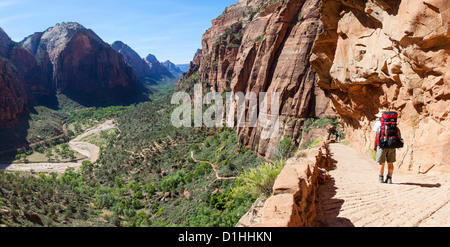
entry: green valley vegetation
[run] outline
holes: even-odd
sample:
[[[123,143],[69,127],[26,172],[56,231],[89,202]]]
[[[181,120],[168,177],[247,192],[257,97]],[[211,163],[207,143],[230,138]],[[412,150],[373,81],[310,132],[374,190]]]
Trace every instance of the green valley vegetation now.
[[[1,182],[12,186],[1,186],[0,191],[0,225],[13,226],[37,225],[50,226],[207,226],[234,226],[261,194],[270,195],[273,182],[285,162],[278,160],[267,162],[239,143],[235,128],[196,128],[186,127],[176,128],[171,123],[171,114],[176,105],[170,104],[171,92],[167,87],[154,101],[127,106],[115,106],[100,108],[83,108],[73,107],[66,111],[58,110],[67,116],[65,120],[73,136],[81,133],[86,127],[108,118],[115,118],[118,128],[100,134],[98,138],[90,141],[100,146],[101,152],[99,160],[95,164],[85,160],[79,170],[68,169],[64,174],[25,173],[0,171]],[[45,158],[54,159],[56,154],[61,158],[66,143],[42,147]],[[16,158],[24,160],[28,158],[20,155]],[[19,185],[21,189],[14,189],[13,184]],[[196,81],[195,75],[187,80]]]

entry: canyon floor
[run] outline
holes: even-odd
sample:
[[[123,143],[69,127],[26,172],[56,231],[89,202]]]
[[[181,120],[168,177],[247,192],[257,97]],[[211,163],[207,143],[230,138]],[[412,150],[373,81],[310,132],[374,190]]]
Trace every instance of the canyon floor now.
[[[107,120],[107,121],[93,128],[87,130],[82,134],[71,140],[69,143],[70,148],[74,150],[87,157],[86,159],[79,160],[71,162],[52,162],[32,163],[10,164],[0,164],[0,169],[4,169],[10,171],[28,171],[33,170],[36,172],[52,172],[63,173],[67,168],[72,167],[76,170],[81,166],[84,160],[88,160],[94,163],[99,157],[99,147],[95,145],[88,142],[84,141],[84,139],[90,136],[98,134],[102,131],[111,129],[117,127],[113,124],[113,120]]]
[[[329,148],[333,155],[334,165],[329,171],[331,178],[327,183],[319,187],[318,196],[318,221],[325,227],[377,227],[381,226],[404,227],[426,226],[445,227],[450,226],[450,177],[448,173],[440,174],[435,173],[423,174],[415,174],[411,172],[395,169],[393,177],[393,184],[378,183],[379,164],[366,154],[340,143],[332,143]]]

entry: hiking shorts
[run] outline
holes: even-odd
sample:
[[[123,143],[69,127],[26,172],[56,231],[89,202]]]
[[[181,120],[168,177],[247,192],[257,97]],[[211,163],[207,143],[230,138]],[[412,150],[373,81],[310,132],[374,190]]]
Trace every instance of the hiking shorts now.
[[[383,148],[377,147],[376,157],[376,161],[379,163],[386,163],[384,162],[392,163],[396,161],[396,149],[394,148]]]

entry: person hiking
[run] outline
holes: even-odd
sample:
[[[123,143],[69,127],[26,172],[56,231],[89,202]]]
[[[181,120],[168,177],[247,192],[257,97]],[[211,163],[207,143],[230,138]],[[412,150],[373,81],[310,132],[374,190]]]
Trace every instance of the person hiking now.
[[[390,112],[383,110],[374,115],[378,118],[373,127],[373,131],[376,132],[375,146],[374,148],[376,152],[376,161],[380,164],[379,177],[379,183],[385,183],[392,184],[392,177],[394,170],[394,166],[393,164],[396,160],[396,148],[400,148],[403,147],[403,141],[400,136],[400,132],[397,126],[397,122],[398,114],[395,112]],[[385,161],[388,165],[388,173],[385,181],[384,177]]]

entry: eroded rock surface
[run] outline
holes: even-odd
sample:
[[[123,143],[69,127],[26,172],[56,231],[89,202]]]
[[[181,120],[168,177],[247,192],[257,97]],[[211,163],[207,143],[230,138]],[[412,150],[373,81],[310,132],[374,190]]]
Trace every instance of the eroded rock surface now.
[[[312,47],[317,36],[323,30],[319,23],[320,14],[319,9],[320,1],[314,0],[271,1],[253,0],[241,0],[236,4],[228,7],[219,17],[212,21],[212,27],[205,32],[202,39],[202,48],[191,64],[191,69],[186,73],[185,77],[197,74],[201,83],[213,91],[222,92],[227,91],[249,93],[270,92],[278,92],[280,96],[280,131],[277,138],[262,138],[261,134],[263,130],[262,126],[238,128],[241,142],[267,157],[275,155],[278,142],[284,136],[288,136],[294,139],[298,138],[305,119],[311,117],[317,117],[334,114],[330,107],[329,100],[316,84],[317,78],[309,62]],[[268,108],[269,118],[273,114],[269,104]],[[179,84],[183,83],[182,79]]]
[[[320,78],[319,85],[331,99],[338,115],[342,116],[342,122],[345,128],[347,140],[359,149],[368,150],[372,148],[375,137],[371,130],[375,120],[374,115],[381,109],[395,110],[400,113],[399,124],[406,146],[397,153],[398,166],[423,173],[431,168],[449,169],[450,130],[449,105],[450,91],[450,75],[448,71],[450,67],[450,2],[445,0],[418,1],[414,0],[374,0],[358,1],[322,0],[321,18],[324,28],[314,45],[311,63]]]

